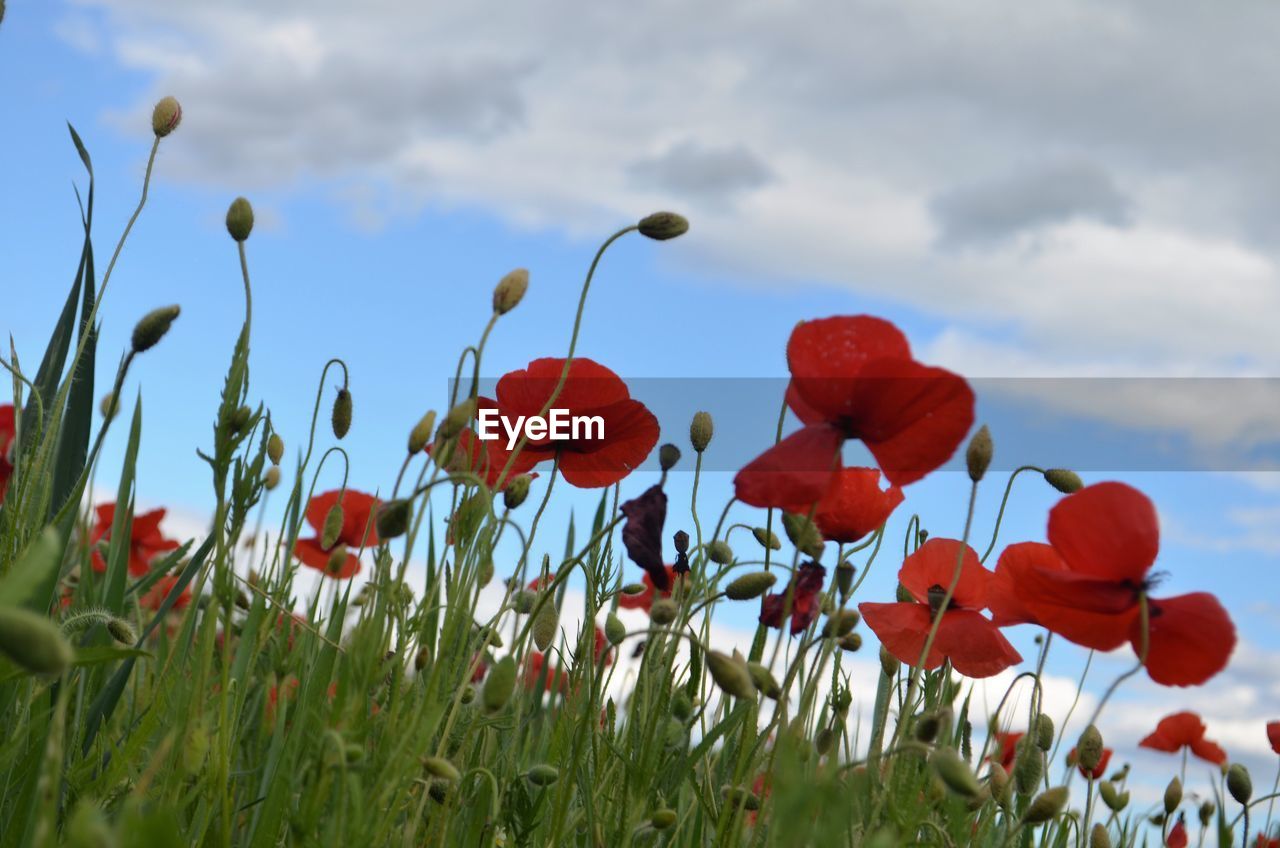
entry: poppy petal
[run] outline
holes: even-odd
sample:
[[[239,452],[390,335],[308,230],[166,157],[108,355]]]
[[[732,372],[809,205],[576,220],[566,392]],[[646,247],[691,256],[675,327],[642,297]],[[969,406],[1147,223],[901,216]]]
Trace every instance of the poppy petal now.
[[[987,605],[988,585],[992,575],[983,567],[973,549],[958,540],[935,538],[929,540],[906,559],[899,572],[899,581],[919,603],[927,605],[929,601],[929,590],[933,586],[949,587],[955,578],[957,563],[961,565],[959,579],[952,597],[951,608],[981,609]]]
[[[1206,731],[1204,723],[1195,712],[1183,711],[1160,718],[1155,730],[1139,742],[1139,747],[1168,752],[1175,752],[1203,738]]]
[[[1272,749],[1276,754],[1280,755],[1280,721],[1267,722],[1266,729],[1267,737]]]
[[[623,479],[640,466],[652,451],[658,440],[660,431],[656,417],[639,401],[627,399],[609,406],[590,409],[590,415],[599,417],[603,423],[603,438],[572,440],[560,448],[560,470],[567,482],[580,488],[598,488],[611,485]]]
[[[1215,742],[1203,738],[1193,741],[1189,746],[1192,753],[1201,759],[1211,763],[1220,765],[1227,762],[1228,756],[1224,749]]]
[[[925,605],[913,603],[886,603],[864,602],[857,606],[867,626],[876,634],[885,650],[905,664],[911,666],[919,662],[931,625],[930,609]],[[925,670],[940,666],[944,658],[935,640],[924,665]]]
[[[1202,684],[1225,668],[1236,642],[1235,628],[1227,612],[1213,595],[1206,593],[1193,593],[1166,599],[1150,599],[1149,647],[1145,664],[1151,680],[1164,685],[1185,686]],[[1136,654],[1141,643],[1140,625],[1135,617],[1131,637]]]
[[[622,539],[629,558],[646,572],[647,582],[663,592],[668,592],[671,587],[670,575],[663,563],[662,548],[662,535],[667,509],[667,497],[660,484],[651,487],[639,496],[622,504],[620,509],[625,519],[622,531]]]
[[[1132,590],[1114,582],[1082,578],[1069,571],[1054,571],[1041,568],[1030,568],[1014,573],[1017,579],[1013,587],[1015,598],[1042,626],[1076,644],[1104,651],[1114,650],[1129,640],[1131,627],[1137,616],[1137,605]]]
[[[1050,512],[1047,538],[1073,571],[1087,576],[1140,584],[1158,555],[1159,531],[1155,508],[1149,499],[1133,487],[1117,482],[1103,482],[1086,487],[1062,499]]]
[[[1020,662],[1022,658],[991,620],[972,609],[952,609],[943,613],[935,642],[936,649],[950,660],[957,672],[971,678],[991,677]]]
[[[335,573],[329,570],[329,560],[330,552],[326,552],[321,546],[318,538],[300,539],[295,543],[294,556],[305,565],[320,571],[323,575],[340,579],[348,579],[358,574],[361,569],[361,564],[359,559],[355,554],[348,553],[346,558],[340,569]]]
[[[786,507],[784,511],[805,515],[813,508],[813,518],[825,539],[841,544],[851,544],[881,527],[904,498],[902,491],[897,485],[886,489],[880,489],[881,471],[875,468],[841,468],[835,472],[827,490],[816,504]]]
[[[1065,564],[1049,544],[1028,542],[1010,545],[1001,554],[997,562],[988,592],[987,607],[992,611],[992,619],[1001,627],[1024,623],[1038,623],[1034,615],[1017,597],[1016,588],[1022,576],[1030,569],[1040,568],[1050,571],[1062,571],[1067,569]]]
[[[799,503],[812,503],[820,499],[827,489],[838,462],[838,453],[844,437],[834,428],[823,424],[803,428],[784,439],[758,456],[739,471],[734,480],[736,499],[753,506],[782,508]]]
[[[910,359],[910,346],[904,334],[890,322],[869,315],[831,317],[803,322],[793,330],[787,345],[787,357],[792,379],[787,398],[794,412],[807,424],[852,417],[862,402],[854,393],[854,381],[868,361],[875,359]]]

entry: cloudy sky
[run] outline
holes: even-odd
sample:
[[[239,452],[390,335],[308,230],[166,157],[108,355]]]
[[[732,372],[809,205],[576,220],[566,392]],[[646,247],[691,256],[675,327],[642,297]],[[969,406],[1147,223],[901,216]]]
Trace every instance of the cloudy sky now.
[[[350,445],[358,486],[384,487],[398,465],[403,430],[441,398],[458,351],[483,328],[491,284],[516,265],[532,270],[530,298],[495,333],[485,370],[495,376],[541,355],[563,355],[581,276],[599,240],[652,209],[676,208],[693,221],[689,236],[666,245],[626,239],[609,252],[589,302],[580,350],[630,378],[782,377],[786,333],[801,318],[866,311],[890,317],[909,333],[919,357],[978,378],[985,404],[1005,395],[1040,416],[1067,423],[1055,439],[1017,439],[1034,414],[994,427],[1001,462],[1086,465],[1090,445],[1113,445],[1086,478],[1121,477],[1151,492],[1161,510],[1170,587],[1218,591],[1235,614],[1242,640],[1237,666],[1205,689],[1173,695],[1137,683],[1112,715],[1116,734],[1136,737],[1165,706],[1201,707],[1229,750],[1271,774],[1259,720],[1280,717],[1280,612],[1271,597],[1280,556],[1278,436],[1280,167],[1276,166],[1280,6],[1244,0],[1229,8],[1190,2],[786,2],[462,4],[131,0],[11,3],[0,33],[1,269],[6,323],[25,362],[36,361],[73,270],[78,240],[71,181],[84,182],[62,122],[73,121],[93,151],[99,189],[99,251],[114,238],[136,197],[155,99],[173,93],[184,103],[184,124],[162,147],[151,201],[108,294],[103,345],[118,349],[137,316],[163,302],[185,309],[172,337],[137,368],[148,414],[140,498],[200,516],[207,507],[207,477],[198,461],[240,309],[236,260],[219,222],[230,198],[252,197],[260,221],[249,248],[255,280],[255,385],[288,433],[305,429],[322,362],[339,354],[351,363],[358,414]],[[962,482],[945,474],[911,489],[907,505],[940,532],[959,533]],[[1053,492],[1017,489],[1007,539],[1040,539]],[[1050,667],[1065,679],[1078,677],[1084,654],[1066,650]],[[882,567],[867,589],[891,592],[893,567]],[[1000,493],[987,492],[979,523],[989,529]],[[664,438],[680,439],[686,420],[663,420]],[[1126,444],[1164,452],[1137,464]],[[723,497],[730,475],[716,474],[707,485]]]

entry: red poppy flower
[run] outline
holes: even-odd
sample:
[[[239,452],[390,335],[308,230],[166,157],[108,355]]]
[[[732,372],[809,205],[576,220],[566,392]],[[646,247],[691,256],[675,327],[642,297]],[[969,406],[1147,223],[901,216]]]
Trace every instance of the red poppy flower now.
[[[1136,489],[1116,481],[1090,485],[1062,499],[1050,512],[1047,545],[1030,543],[1012,546],[1001,555],[993,607],[1001,624],[1028,621],[1037,623],[1075,643],[1099,650],[1110,651],[1130,641],[1136,655],[1143,641],[1138,601],[1154,584],[1148,575],[1159,549],[1159,533],[1155,509],[1148,498]],[[1233,623],[1217,599],[1206,593],[1192,593],[1165,599],[1148,598],[1149,621],[1146,666],[1150,678],[1164,685],[1188,686],[1203,683],[1224,668],[1237,640]]]
[[[1196,756],[1209,762],[1220,765],[1227,761],[1227,754],[1218,744],[1205,738],[1206,727],[1197,713],[1184,711],[1163,717],[1158,723],[1155,731],[1147,736],[1139,743],[1139,747],[1171,753],[1175,753],[1186,747]]]
[[[281,684],[270,686],[266,697],[265,712],[265,720],[269,723],[274,722],[282,688],[286,703],[295,699],[301,681],[295,676],[291,675]]]
[[[16,436],[15,409],[12,404],[2,404],[0,408],[0,503],[3,503],[9,480],[14,470],[13,461],[14,440]]]
[[[973,549],[955,540],[931,539],[905,560],[899,574],[899,582],[914,597],[914,602],[882,603],[861,603],[859,608],[867,624],[877,635],[885,649],[903,662],[914,666],[919,660],[936,614],[955,573],[957,558],[963,555],[960,577],[949,605],[940,612],[942,619],[924,665],[926,669],[937,668],[947,657],[958,672],[973,678],[989,677],[1021,661],[1021,657],[992,621],[979,613],[987,604],[992,573],[983,568]]]
[[[1073,747],[1068,754],[1067,759],[1068,764],[1074,764],[1084,778],[1101,779],[1105,774],[1111,758],[1113,754],[1113,750],[1109,748],[1103,748],[1099,762],[1091,771],[1086,769],[1083,765],[1079,764],[1077,748]]]
[[[997,762],[1008,772],[1012,770],[1017,753],[1017,744],[1025,736],[1025,732],[1009,732],[997,731],[995,735],[997,748],[990,760]]]
[[[1178,820],[1169,831],[1166,837],[1165,843],[1168,848],[1187,848],[1188,842],[1188,838],[1184,814],[1180,814]]]
[[[598,488],[614,484],[628,475],[643,462],[657,443],[659,428],[656,418],[642,403],[631,398],[626,384],[611,370],[587,358],[574,358],[569,365],[568,377],[551,407],[565,411],[569,419],[599,419],[602,423],[602,434],[593,426],[568,439],[552,440],[549,436],[527,442],[516,461],[524,471],[540,462],[559,457],[559,469],[567,483],[584,488]],[[533,360],[526,368],[504,374],[496,386],[497,408],[502,418],[514,426],[519,417],[546,416],[544,409],[560,379],[566,361],[561,357]],[[497,441],[506,442],[505,428],[500,427]]]
[[[178,577],[174,575],[166,575],[158,580],[139,600],[140,607],[157,612],[178,581]],[[174,611],[181,611],[188,606],[192,598],[192,593],[189,586],[183,588],[170,609]]]
[[[806,630],[819,613],[820,602],[819,598],[825,583],[826,568],[816,562],[810,561],[800,565],[793,574],[786,588],[779,592],[767,594],[762,600],[759,621],[769,627],[780,630],[789,608],[790,620],[790,634],[795,635]]]
[[[178,548],[180,543],[163,537],[159,526],[167,511],[161,508],[134,517],[132,523],[128,562],[128,573],[135,577],[145,575],[149,570],[151,561],[160,553]],[[95,572],[104,573],[108,566],[97,546],[99,542],[110,541],[116,503],[99,505],[95,510],[95,525],[90,537],[91,553],[91,565]]]
[[[344,494],[341,490],[329,491],[311,498],[306,511],[306,520],[316,532],[316,537],[297,540],[293,553],[304,565],[319,570],[322,574],[340,579],[348,579],[359,573],[362,564],[355,553],[349,552],[344,562],[336,572],[329,569],[330,549],[323,548],[321,537],[329,510],[341,499],[343,510],[343,525],[334,546],[344,545],[352,551],[375,546],[379,543],[375,525],[375,514],[380,502],[371,495],[347,488]]]
[[[534,651],[526,658],[523,669],[522,681],[524,688],[528,691],[535,691],[542,676],[546,661],[542,652]],[[543,687],[546,692],[558,692],[563,694],[567,691],[568,683],[568,676],[557,667],[551,666],[547,673]]]
[[[636,609],[648,612],[651,608],[657,592],[653,581],[648,572],[643,575],[642,580],[645,590],[637,595],[620,594],[618,603],[620,608],[627,609]],[[673,566],[667,565],[663,567],[667,578],[668,585],[673,587],[675,578]],[[669,598],[673,592],[670,588],[660,592],[661,598]]]
[[[1266,729],[1268,740],[1272,749],[1276,754],[1280,755],[1280,720],[1267,723]]]
[[[853,543],[881,527],[904,498],[902,491],[898,486],[891,486],[887,489],[880,489],[881,472],[874,468],[841,468],[833,475],[829,486],[814,508],[810,504],[786,506],[783,511],[807,516],[813,508],[813,520],[825,539],[842,544]]]
[[[1280,838],[1268,838],[1266,834],[1259,832],[1256,843],[1256,848],[1280,848]]]
[[[473,683],[480,683],[483,679],[488,669],[488,665],[481,657],[480,660],[476,665],[476,667],[472,674],[471,681]],[[473,663],[477,658],[478,657],[473,657]]]
[[[864,315],[835,317],[804,322],[793,331],[786,351],[792,378],[786,394],[787,404],[805,426],[745,466],[734,479],[737,499],[762,508],[817,501],[829,487],[831,473],[838,467],[839,449],[846,439],[859,439],[866,445],[891,483],[899,487],[918,480],[950,459],[973,423],[974,394],[964,379],[950,372],[915,362],[905,336],[890,322]]]

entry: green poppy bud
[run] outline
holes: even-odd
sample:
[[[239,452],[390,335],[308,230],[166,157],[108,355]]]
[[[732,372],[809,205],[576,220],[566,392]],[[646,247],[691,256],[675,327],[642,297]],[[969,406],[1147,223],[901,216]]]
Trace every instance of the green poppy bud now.
[[[418,650],[414,659],[414,665],[415,671],[420,672],[427,668],[431,661],[431,652],[425,647]]]
[[[720,565],[725,565],[730,564],[733,560],[733,552],[731,548],[725,541],[717,539],[709,543],[707,547],[707,556],[713,562]]]
[[[179,126],[182,116],[182,110],[178,101],[173,96],[166,96],[157,102],[153,110],[152,122],[153,132],[157,137],[162,138],[173,132]]]
[[[1065,494],[1071,494],[1083,488],[1083,482],[1076,472],[1065,469],[1050,469],[1043,472],[1044,480],[1058,491]]]
[[[527,771],[526,775],[530,782],[536,785],[545,787],[555,783],[559,777],[559,770],[553,766],[546,764],[539,764],[532,767]]]
[[[1011,802],[1012,798],[1010,777],[1008,773],[999,763],[991,765],[988,780],[990,792],[997,804],[1003,808],[1007,808]]]
[[[457,404],[447,413],[438,430],[436,436],[438,440],[448,440],[453,438],[469,425],[475,415],[476,403],[475,399],[467,399]]]
[[[1069,795],[1067,787],[1059,786],[1047,790],[1034,798],[1024,814],[1023,821],[1028,824],[1035,825],[1050,821],[1059,815],[1065,807]]]
[[[1112,842],[1109,833],[1104,825],[1100,823],[1095,823],[1091,829],[1090,840],[1089,844],[1090,848],[1112,848]]]
[[[983,425],[971,439],[966,452],[966,463],[969,476],[974,483],[982,479],[992,460],[994,448],[991,435],[987,426]]]
[[[705,652],[706,665],[714,681],[721,690],[732,696],[745,699],[754,699],[756,688],[746,663],[717,651],[712,650]]]
[[[177,304],[156,309],[148,313],[136,324],[132,334],[132,349],[134,353],[141,353],[155,346],[169,330],[173,322],[180,315],[180,308]]]
[[[1091,772],[1100,764],[1103,753],[1104,745],[1103,738],[1095,725],[1089,725],[1082,733],[1077,742],[1077,761],[1084,770]]]
[[[559,626],[558,612],[553,599],[547,598],[538,610],[532,625],[532,633],[535,644],[539,650],[544,652],[548,650],[555,638]]]
[[[611,612],[606,617],[604,631],[606,638],[611,645],[616,647],[625,639],[626,633],[625,625],[615,613]]]
[[[1047,753],[1053,746],[1053,742],[1055,734],[1054,724],[1051,718],[1045,714],[1038,714],[1035,727],[1036,735],[1036,743],[1040,750]]]
[[[761,596],[766,592],[776,583],[777,577],[773,572],[765,571],[759,571],[743,575],[730,582],[724,590],[725,596],[731,600],[749,600]]]
[[[523,298],[527,290],[529,281],[529,273],[526,269],[518,268],[508,273],[502,278],[494,289],[492,302],[494,312],[500,315],[505,314],[515,308]]]
[[[666,443],[659,448],[659,462],[661,470],[665,472],[671,470],[679,461],[681,457],[681,453],[677,445]]]
[[[461,775],[458,769],[446,758],[435,756],[428,756],[423,759],[422,763],[426,771],[433,776],[440,779],[455,782],[461,779]]]
[[[342,440],[349,431],[352,422],[353,408],[352,396],[347,387],[338,390],[332,409],[331,418],[332,431],[337,439]]]
[[[1129,799],[1129,794],[1127,791],[1122,793],[1117,790],[1114,784],[1110,781],[1103,781],[1097,785],[1102,798],[1107,807],[1114,812],[1120,812],[1126,807]]]
[[[693,417],[690,428],[690,440],[694,450],[698,453],[704,452],[712,439],[714,432],[714,425],[711,415],[704,411],[698,411]]]
[[[780,685],[769,669],[760,663],[752,662],[747,662],[747,668],[753,683],[758,691],[776,702],[782,693]]]
[[[883,674],[887,677],[892,678],[896,676],[901,666],[901,662],[882,646],[880,647],[879,658]]]
[[[341,536],[344,524],[344,511],[340,502],[336,502],[327,512],[323,526],[321,537],[321,547],[326,550],[332,549]]]
[[[672,716],[680,722],[684,722],[688,720],[692,714],[693,706],[691,699],[684,689],[678,689],[673,693],[670,703],[670,709]]]
[[[656,830],[666,830],[675,824],[677,820],[677,814],[675,810],[667,808],[663,808],[654,812],[650,818],[650,824]]]
[[[645,584],[636,582],[638,583],[629,583],[622,586],[620,590],[622,594],[630,596],[642,595],[646,590]]]
[[[485,680],[482,692],[482,701],[486,710],[490,712],[497,712],[505,706],[513,693],[516,681],[517,671],[515,658],[509,655],[499,660],[490,670]]]
[[[282,437],[277,433],[273,432],[270,436],[267,443],[267,453],[269,461],[274,465],[279,465],[283,457],[285,446]]]
[[[1044,755],[1029,737],[1025,737],[1018,742],[1014,765],[1013,776],[1016,789],[1020,795],[1030,795],[1036,790],[1044,773]]]
[[[936,713],[931,712],[920,716],[916,723],[914,733],[916,740],[925,743],[931,743],[937,736],[942,724],[940,716]]]
[[[1206,800],[1200,806],[1198,812],[1199,820],[1202,828],[1207,827],[1216,811],[1216,804],[1211,800]]]
[[[503,493],[504,506],[508,509],[515,509],[524,503],[528,496],[532,478],[527,474],[519,474],[512,478],[506,487]]]
[[[254,213],[249,201],[243,197],[238,197],[230,204],[226,217],[226,225],[228,232],[236,242],[244,242],[250,236],[254,223]]]
[[[74,655],[72,647],[63,636],[59,627],[47,618],[20,607],[0,607],[0,651],[10,658],[15,664],[32,673],[54,675],[62,673],[72,662]]]
[[[419,420],[411,430],[408,438],[407,447],[409,454],[417,454],[425,448],[435,428],[436,414],[435,410],[430,410]]]
[[[268,491],[274,490],[279,484],[281,477],[281,472],[279,467],[273,465],[268,468],[264,475],[263,484],[264,488]]]
[[[676,213],[666,211],[653,213],[641,219],[638,225],[638,229],[641,234],[649,238],[661,241],[675,238],[687,232],[689,227],[687,219]]]
[[[975,798],[981,795],[982,788],[969,766],[953,748],[937,748],[930,758],[931,764],[945,786],[953,792],[967,798]]]
[[[326,564],[326,573],[333,575],[341,574],[349,554],[346,544],[338,544],[330,551],[328,560]]]
[[[847,561],[843,560],[836,565],[836,583],[841,599],[847,599],[851,592],[856,574],[856,570],[854,566]]]
[[[399,537],[407,531],[410,522],[412,511],[412,501],[402,498],[389,501],[380,505],[377,512],[376,521],[376,527],[379,538],[385,540]]]
[[[816,526],[808,516],[795,513],[787,513],[783,512],[782,519],[784,530],[789,539],[795,547],[807,555],[815,559],[819,559],[825,546],[821,534]]]
[[[841,609],[832,613],[825,622],[821,635],[826,638],[841,638],[851,633],[860,621],[860,613],[855,609]]]
[[[1249,773],[1245,766],[1239,763],[1234,763],[1229,767],[1226,777],[1227,788],[1232,797],[1240,804],[1246,805],[1252,796],[1252,785]]]
[[[1166,815],[1172,814],[1180,806],[1183,795],[1183,788],[1180,779],[1175,775],[1170,781],[1166,788],[1163,798],[1164,807]]]
[[[847,634],[839,639],[838,646],[843,650],[847,652],[856,652],[862,647],[863,641],[862,636],[858,633],[855,632]]]
[[[776,551],[781,549],[781,540],[771,531],[762,527],[757,527],[752,530],[753,535],[759,544],[764,548]]]
[[[671,624],[678,617],[678,606],[674,601],[665,598],[655,601],[650,608],[650,618],[653,623],[659,626],[665,626]]]
[[[137,635],[132,626],[126,621],[122,619],[113,617],[109,619],[106,625],[106,629],[109,635],[118,643],[130,645],[137,643]]]
[[[758,797],[743,787],[725,785],[721,790],[721,797],[728,805],[739,807],[747,811],[758,811],[760,807],[760,801]]]

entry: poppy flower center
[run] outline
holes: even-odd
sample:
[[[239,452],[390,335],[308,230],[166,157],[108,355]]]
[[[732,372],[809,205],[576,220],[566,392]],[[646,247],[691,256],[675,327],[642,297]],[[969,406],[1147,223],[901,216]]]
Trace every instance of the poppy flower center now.
[[[939,584],[933,584],[927,591],[927,596],[930,609],[935,616],[949,608],[955,603],[953,598],[950,604],[946,602],[947,589]]]

